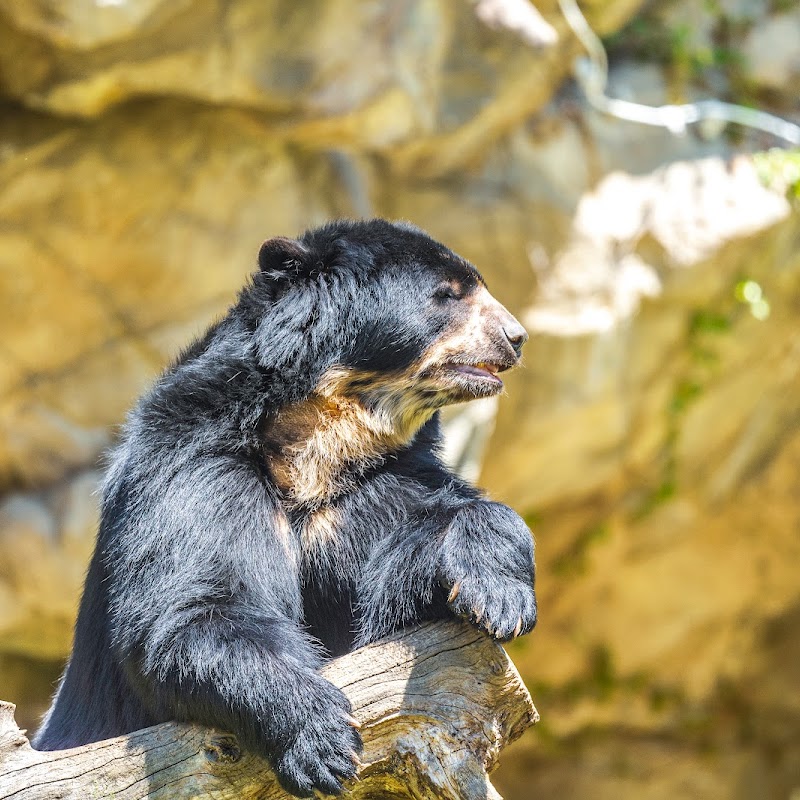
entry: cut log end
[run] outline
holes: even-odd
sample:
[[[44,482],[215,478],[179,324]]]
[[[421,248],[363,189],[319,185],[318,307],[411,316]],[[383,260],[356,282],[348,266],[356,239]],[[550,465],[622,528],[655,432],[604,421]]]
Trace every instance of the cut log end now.
[[[540,718],[521,679],[504,650],[486,635],[467,625],[454,622],[423,625],[329,662],[322,670],[324,676],[342,689],[350,700],[365,743],[357,778],[347,784],[347,796],[357,800],[377,797],[454,800],[499,800],[487,776],[496,764],[501,750]],[[280,788],[266,762],[242,750],[234,735],[188,725],[169,723],[67,751],[35,752],[14,721],[14,704],[0,701],[0,799],[24,800],[106,798],[133,800],[188,797],[284,799],[291,797]]]

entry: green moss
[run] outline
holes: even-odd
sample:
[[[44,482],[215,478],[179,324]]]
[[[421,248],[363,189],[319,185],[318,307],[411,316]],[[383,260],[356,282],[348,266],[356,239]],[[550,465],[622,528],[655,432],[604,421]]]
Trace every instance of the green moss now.
[[[773,188],[786,194],[786,196],[794,201],[800,200],[800,149],[788,149],[774,148],[768,151],[755,154],[753,160],[761,180],[766,186]]]
[[[675,496],[677,489],[677,485],[674,477],[665,477],[663,481],[654,488],[648,491],[645,495],[634,515],[634,520],[640,520],[652,513],[655,509]],[[671,463],[674,463],[674,459],[670,459]]]
[[[662,65],[669,74],[674,100],[679,101],[689,95],[688,86],[696,86],[720,95],[720,77],[726,89],[720,99],[741,103],[758,103],[752,83],[747,76],[747,65],[742,52],[742,42],[752,24],[751,20],[728,14],[722,4],[713,0],[704,0],[702,12],[706,19],[701,24],[702,32],[698,33],[695,24],[669,12],[670,3],[649,3],[628,24],[605,41],[612,62],[621,58],[638,60]],[[730,130],[734,135],[736,126],[731,126]]]
[[[646,490],[632,515],[634,520],[639,520],[649,515],[658,507],[672,498],[679,491],[677,452],[685,417],[693,405],[698,402],[715,376],[721,362],[719,352],[721,337],[733,335],[736,324],[746,310],[756,319],[764,321],[769,318],[771,309],[762,287],[752,276],[740,275],[718,300],[716,305],[696,309],[689,315],[686,332],[686,346],[689,356],[689,364],[676,380],[666,408],[666,430],[659,476],[655,485]],[[800,183],[800,151],[794,154],[796,161],[789,173]],[[776,156],[776,163],[780,163],[782,157]]]
[[[650,708],[655,712],[662,712],[672,708],[676,708],[682,706],[685,702],[685,697],[681,689],[675,686],[666,686],[662,684],[656,684],[649,687],[648,692],[648,696]]]
[[[686,346],[689,356],[689,362],[683,373],[676,379],[665,409],[666,429],[659,478],[655,485],[646,490],[632,515],[634,520],[639,520],[649,515],[662,504],[673,498],[679,490],[678,475],[677,449],[685,416],[693,405],[701,398],[720,363],[718,351],[720,337],[732,334],[739,311],[736,286],[750,287],[746,290],[740,287],[739,292],[748,291],[752,294],[752,282],[742,278],[734,285],[732,293],[721,298],[719,306],[694,309],[688,317],[686,332]]]
[[[526,685],[535,702],[542,703],[552,701],[557,698],[558,692],[552,684],[539,680],[537,681],[526,681]]]
[[[545,718],[541,718],[539,722],[535,725],[534,731],[539,744],[545,748],[545,750],[552,754],[562,749],[564,744],[560,738],[555,733]]]
[[[543,515],[539,512],[534,510],[528,512],[524,514],[523,518],[526,524],[530,528],[534,528],[541,524],[543,520]]]
[[[601,699],[608,699],[618,683],[610,649],[605,645],[597,645],[590,654],[590,679],[597,695]]]
[[[681,415],[702,395],[704,388],[700,383],[694,380],[686,379],[682,379],[676,385],[670,403],[669,412],[673,415]]]
[[[602,521],[585,528],[580,532],[573,543],[567,550],[554,560],[552,567],[553,573],[560,576],[583,574],[588,566],[588,553],[593,545],[608,538],[610,531],[610,527],[606,521]]]
[[[689,353],[692,360],[696,365],[707,367],[715,367],[719,362],[719,354],[713,349],[706,347],[692,344],[689,348]]]
[[[705,333],[723,333],[729,331],[731,327],[731,320],[729,315],[712,309],[697,309],[691,314],[688,327],[688,334],[690,341]]]

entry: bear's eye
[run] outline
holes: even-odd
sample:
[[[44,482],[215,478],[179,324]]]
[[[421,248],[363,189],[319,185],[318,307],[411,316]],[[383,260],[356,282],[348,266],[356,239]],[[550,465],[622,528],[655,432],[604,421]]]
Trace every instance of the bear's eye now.
[[[461,298],[455,287],[450,284],[443,284],[436,289],[433,296],[437,301],[457,300]]]

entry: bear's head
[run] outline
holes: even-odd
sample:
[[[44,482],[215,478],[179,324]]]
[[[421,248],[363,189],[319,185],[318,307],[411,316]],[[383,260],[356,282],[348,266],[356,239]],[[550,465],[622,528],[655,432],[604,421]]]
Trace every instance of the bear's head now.
[[[404,406],[418,404],[429,409],[499,393],[504,388],[499,374],[518,363],[527,334],[517,320],[490,294],[481,275],[471,264],[415,227],[405,223],[391,223],[380,219],[361,222],[339,221],[307,232],[299,239],[273,238],[261,245],[256,286],[267,290],[269,301],[260,320],[259,341],[262,359],[268,366],[276,356],[304,365],[304,378],[313,378],[313,390],[358,395],[374,406],[397,394],[405,396]]]
[[[250,303],[262,364],[278,374],[290,371],[301,390],[291,398],[292,403],[312,397],[347,399],[371,413],[384,429],[394,428],[400,439],[407,438],[441,406],[497,394],[503,390],[501,373],[518,363],[527,334],[518,321],[490,294],[481,275],[470,263],[410,224],[375,220],[357,222],[339,221],[305,233],[300,239],[272,238],[262,245]]]
[[[522,346],[528,338],[524,328],[489,292],[480,274],[470,263],[410,224],[377,219],[362,222],[340,221],[306,232],[300,239],[270,238],[261,246],[256,284],[268,289],[271,296],[263,317],[262,356],[265,363],[293,351],[295,363],[301,363],[316,385],[329,390],[332,382],[338,382],[341,389],[375,400],[400,392],[412,395],[415,401],[430,409],[502,392],[500,373],[518,364]],[[275,319],[283,323],[276,331]]]
[[[527,334],[514,317],[490,294],[480,274],[471,264],[412,225],[379,220],[338,221],[304,233],[299,239],[273,238],[263,243],[259,255],[259,269],[231,315],[243,326],[265,378],[266,414],[262,426],[262,444],[274,479],[298,503],[318,505],[347,488],[358,473],[382,460],[387,453],[407,444],[440,407],[502,392],[501,373],[518,363]]]

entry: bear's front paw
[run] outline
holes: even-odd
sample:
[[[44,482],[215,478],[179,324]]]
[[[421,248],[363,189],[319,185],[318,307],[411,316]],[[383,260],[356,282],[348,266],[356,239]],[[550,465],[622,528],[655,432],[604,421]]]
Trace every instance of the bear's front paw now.
[[[533,586],[517,579],[459,573],[460,577],[441,575],[440,581],[448,593],[447,602],[450,609],[454,614],[469,621],[500,641],[507,641],[531,631],[537,622],[537,610],[535,592]]]
[[[468,620],[502,642],[529,632],[536,625],[537,609],[534,587],[535,575],[532,537],[523,520],[505,505],[482,500],[460,509],[453,518],[443,541],[437,578],[447,594],[447,604],[453,613]]]
[[[352,716],[349,702],[341,691],[323,678],[316,676],[315,686],[309,687],[305,716],[299,729],[292,740],[275,760],[274,769],[280,783],[289,792],[300,797],[311,797],[315,789],[327,795],[336,795],[343,791],[342,782],[355,776],[359,754],[362,748],[361,737],[356,729],[357,723]]]

